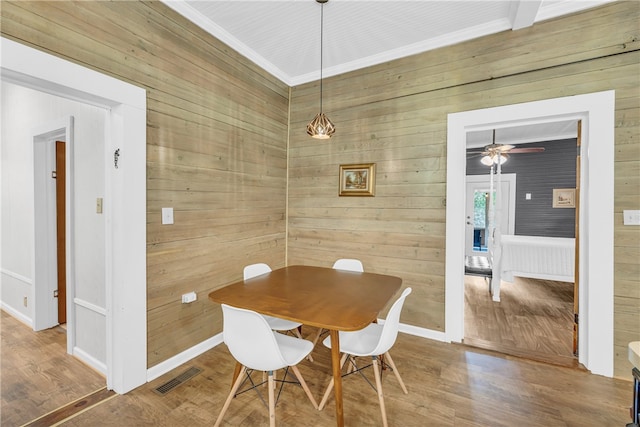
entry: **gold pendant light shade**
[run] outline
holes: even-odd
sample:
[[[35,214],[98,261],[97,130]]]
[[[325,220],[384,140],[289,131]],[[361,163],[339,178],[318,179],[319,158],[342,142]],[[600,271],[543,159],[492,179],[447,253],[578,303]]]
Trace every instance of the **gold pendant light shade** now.
[[[316,139],[329,139],[335,132],[335,126],[322,111],[322,90],[323,88],[322,83],[323,53],[323,10],[324,4],[329,0],[317,0],[315,1],[321,5],[321,30],[320,37],[321,43],[320,48],[321,52],[320,63],[320,111],[307,126],[307,133],[312,137]]]
[[[329,139],[335,132],[335,127],[328,117],[324,113],[320,112],[314,118],[307,126],[307,133],[314,138],[319,139]]]

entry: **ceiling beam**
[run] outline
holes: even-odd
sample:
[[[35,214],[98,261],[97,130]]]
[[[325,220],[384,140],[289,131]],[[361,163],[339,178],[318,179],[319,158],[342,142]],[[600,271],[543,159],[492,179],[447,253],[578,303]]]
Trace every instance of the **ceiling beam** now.
[[[511,2],[510,17],[512,30],[517,30],[528,27],[533,25],[538,12],[541,6],[543,0],[521,0]]]

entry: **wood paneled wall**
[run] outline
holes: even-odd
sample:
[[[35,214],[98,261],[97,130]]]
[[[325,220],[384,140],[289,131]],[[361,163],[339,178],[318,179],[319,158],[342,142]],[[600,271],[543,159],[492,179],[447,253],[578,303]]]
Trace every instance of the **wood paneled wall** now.
[[[317,83],[290,88],[159,2],[1,2],[2,35],[142,87],[148,91],[147,157],[148,161],[148,364],[149,368],[221,331],[219,312],[205,297],[210,290],[240,278],[244,264],[263,260],[275,268],[287,264],[331,265],[337,257],[358,256],[368,271],[398,275],[415,290],[403,313],[403,321],[430,329],[444,331],[444,291],[446,123],[448,113],[605,90],[616,89],[615,252],[615,321],[616,375],[627,376],[626,342],[640,338],[640,228],[622,227],[622,210],[640,207],[640,187],[639,4],[634,1],[616,3],[514,32],[504,32],[324,80],[324,108],[339,130],[329,142],[314,141],[305,134],[305,126],[317,112],[319,89]],[[339,164],[377,162],[376,197],[337,197]],[[160,207],[174,207],[175,226],[160,226]],[[180,303],[181,293],[196,290],[199,300],[186,306]]]
[[[243,265],[264,260],[275,267],[284,266],[288,109],[290,88],[159,2],[3,2],[1,7],[3,36],[72,61],[147,89],[147,175],[148,367],[153,366],[221,331],[221,312],[206,296],[211,290],[241,278]],[[175,225],[161,225],[161,207],[174,207]],[[192,304],[181,304],[181,294],[196,291],[199,299]]]
[[[289,160],[288,264],[329,265],[338,257],[359,257],[367,271],[400,275],[415,292],[406,302],[402,322],[444,332],[446,138],[447,114],[457,112],[607,90],[616,90],[615,227],[615,374],[630,378],[630,365],[627,360],[627,342],[640,339],[640,227],[622,226],[622,209],[637,209],[640,205],[640,3],[623,1],[558,19],[537,23],[532,27],[516,31],[508,31],[323,80],[323,109],[337,127],[336,135],[325,143],[305,136],[305,125],[316,114],[319,86],[317,82],[292,88]],[[340,163],[377,163],[376,197],[338,197],[338,170]]]

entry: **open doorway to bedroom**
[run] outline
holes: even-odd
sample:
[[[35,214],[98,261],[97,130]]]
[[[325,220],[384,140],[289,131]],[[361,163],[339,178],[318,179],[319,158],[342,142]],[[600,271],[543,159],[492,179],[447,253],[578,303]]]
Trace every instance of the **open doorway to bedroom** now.
[[[448,118],[447,153],[447,235],[445,288],[446,340],[461,343],[465,336],[464,289],[464,229],[465,215],[464,202],[466,167],[465,157],[467,133],[472,131],[497,129],[527,124],[536,124],[564,120],[582,120],[580,172],[580,186],[575,191],[581,207],[579,211],[579,236],[589,236],[576,242],[579,256],[575,273],[579,291],[577,300],[580,308],[580,327],[578,331],[578,361],[593,373],[611,377],[613,373],[613,345],[610,338],[613,333],[613,199],[614,117],[615,93],[611,91],[572,96],[449,114]]]
[[[495,164],[483,163],[486,147],[474,148],[474,142],[483,138],[468,134],[467,162],[466,167],[467,191],[466,198],[467,236],[469,232],[469,217],[484,227],[485,239],[479,250],[471,252],[472,256],[486,258],[493,267],[490,278],[479,275],[474,271],[464,277],[465,325],[463,343],[503,353],[564,366],[578,366],[573,346],[576,218],[579,214],[575,199],[558,209],[553,198],[555,189],[571,189],[575,192],[579,120],[566,121],[500,129],[498,141],[494,134],[493,147],[505,149],[497,175]],[[494,193],[487,192],[484,199],[469,191],[470,183],[488,181]],[[468,242],[465,256],[469,256]]]

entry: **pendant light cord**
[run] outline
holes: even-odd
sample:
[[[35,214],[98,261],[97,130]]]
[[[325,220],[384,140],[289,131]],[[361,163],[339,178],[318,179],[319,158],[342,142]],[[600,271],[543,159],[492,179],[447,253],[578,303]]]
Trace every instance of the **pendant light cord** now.
[[[323,94],[323,75],[322,71],[323,67],[323,15],[324,3],[321,3],[321,56],[320,83],[320,113],[324,112],[323,111],[323,106],[322,102]]]

